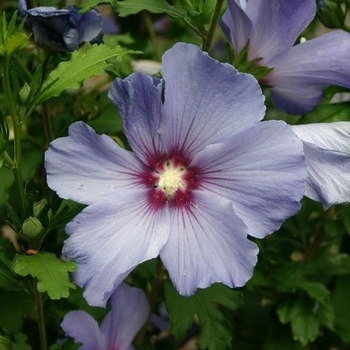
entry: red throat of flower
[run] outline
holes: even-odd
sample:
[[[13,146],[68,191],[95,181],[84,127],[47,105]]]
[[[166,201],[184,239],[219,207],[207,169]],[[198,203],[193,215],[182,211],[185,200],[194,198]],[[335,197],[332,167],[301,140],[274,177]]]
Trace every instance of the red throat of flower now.
[[[192,190],[198,189],[198,169],[188,166],[189,162],[186,158],[177,156],[172,156],[167,158],[163,157],[143,174],[143,183],[150,189],[149,196],[150,205],[154,209],[160,208],[167,204],[170,206],[181,207],[187,207],[192,202],[193,198]]]

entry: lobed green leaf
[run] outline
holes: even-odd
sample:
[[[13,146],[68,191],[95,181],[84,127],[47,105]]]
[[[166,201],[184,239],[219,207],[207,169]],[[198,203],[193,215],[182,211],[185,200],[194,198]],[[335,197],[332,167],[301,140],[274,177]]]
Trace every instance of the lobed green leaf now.
[[[76,266],[75,262],[64,262],[56,257],[55,254],[46,252],[39,252],[38,254],[32,255],[16,255],[13,268],[16,273],[22,276],[30,275],[38,279],[37,288],[39,292],[44,292],[46,291],[51,299],[58,299],[68,297],[70,288],[75,288],[74,284],[70,282],[69,273],[76,270]]]
[[[168,311],[170,316],[171,328],[174,334],[179,338],[184,336],[193,323],[195,316],[198,318],[200,329],[199,342],[202,349],[208,348],[211,350],[221,350],[230,349],[232,338],[232,332],[230,324],[224,316],[218,306],[220,304],[232,310],[239,308],[242,304],[242,294],[221,284],[215,284],[208,288],[198,290],[195,295],[188,297],[180,296],[171,284],[167,283],[165,286],[165,298]]]

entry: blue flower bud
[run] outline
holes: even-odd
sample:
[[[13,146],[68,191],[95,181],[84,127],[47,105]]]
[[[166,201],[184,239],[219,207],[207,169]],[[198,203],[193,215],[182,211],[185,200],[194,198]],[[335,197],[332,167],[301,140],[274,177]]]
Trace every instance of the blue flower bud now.
[[[73,51],[85,42],[102,43],[101,39],[102,21],[100,13],[94,9],[80,15],[78,8],[70,7],[62,9],[57,9],[53,7],[42,6],[28,9],[26,0],[19,0],[18,4],[20,14],[27,17],[26,27],[33,33],[34,41],[49,48],[53,51]]]

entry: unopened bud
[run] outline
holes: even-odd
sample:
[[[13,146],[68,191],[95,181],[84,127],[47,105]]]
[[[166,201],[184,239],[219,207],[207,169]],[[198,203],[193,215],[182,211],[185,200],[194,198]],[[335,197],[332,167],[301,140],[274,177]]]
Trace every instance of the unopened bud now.
[[[25,103],[26,102],[30,92],[30,87],[26,82],[21,89],[19,93],[20,97],[22,103]]]
[[[0,349],[3,350],[12,350],[12,346],[10,340],[4,337],[5,336],[0,336]]]
[[[43,229],[43,227],[39,219],[38,219],[34,217],[28,217],[24,222],[22,226],[22,234],[28,238],[30,239],[34,239],[39,238],[40,235]]]
[[[48,202],[45,198],[37,202],[33,205],[33,211],[34,217],[38,217],[42,211],[46,206],[47,206]]]
[[[317,15],[319,19],[326,27],[331,28],[340,28],[344,27],[345,13],[342,8],[340,3],[336,0],[318,0],[317,3],[318,10]]]

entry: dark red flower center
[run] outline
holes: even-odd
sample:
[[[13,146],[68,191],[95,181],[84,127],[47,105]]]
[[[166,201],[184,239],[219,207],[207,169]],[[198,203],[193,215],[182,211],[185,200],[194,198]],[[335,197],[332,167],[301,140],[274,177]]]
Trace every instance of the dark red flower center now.
[[[162,207],[167,203],[171,206],[187,206],[192,202],[193,198],[192,190],[198,188],[198,170],[194,167],[188,166],[189,162],[182,157],[174,156],[164,160],[164,156],[160,161],[155,162],[155,165],[144,173],[142,177],[145,185],[150,188],[149,198],[151,206],[155,209]]]

